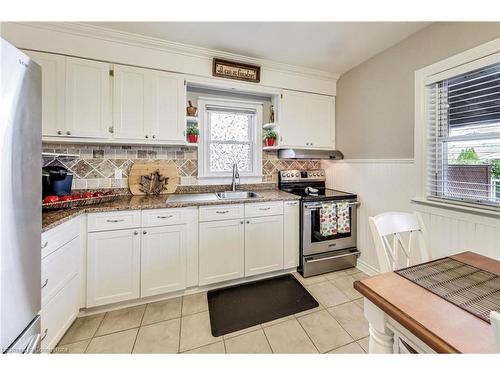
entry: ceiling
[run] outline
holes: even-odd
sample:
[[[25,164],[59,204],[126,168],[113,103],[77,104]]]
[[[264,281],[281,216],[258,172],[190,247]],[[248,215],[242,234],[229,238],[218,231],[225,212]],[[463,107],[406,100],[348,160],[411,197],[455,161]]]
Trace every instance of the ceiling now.
[[[430,24],[429,22],[93,22],[89,24],[171,41],[258,58],[340,74],[347,71]]]

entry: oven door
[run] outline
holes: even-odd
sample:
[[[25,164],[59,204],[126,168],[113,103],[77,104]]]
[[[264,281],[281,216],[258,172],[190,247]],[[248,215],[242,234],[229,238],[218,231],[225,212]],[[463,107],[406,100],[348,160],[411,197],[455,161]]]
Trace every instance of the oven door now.
[[[302,231],[302,252],[303,256],[356,247],[356,234],[357,212],[357,207],[360,203],[355,200],[348,200],[349,208],[350,233],[338,233],[334,235],[322,235],[321,230],[321,221],[320,214],[322,206],[322,202],[303,202]],[[331,204],[332,201],[325,201]]]

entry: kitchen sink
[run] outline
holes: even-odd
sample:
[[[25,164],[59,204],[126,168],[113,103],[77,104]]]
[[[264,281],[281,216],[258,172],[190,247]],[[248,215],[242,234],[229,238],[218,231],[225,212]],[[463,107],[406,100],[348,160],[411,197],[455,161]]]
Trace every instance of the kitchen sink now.
[[[220,192],[216,193],[217,197],[222,200],[227,199],[245,199],[258,198],[262,197],[262,196],[254,192],[248,191],[223,191],[225,192]]]

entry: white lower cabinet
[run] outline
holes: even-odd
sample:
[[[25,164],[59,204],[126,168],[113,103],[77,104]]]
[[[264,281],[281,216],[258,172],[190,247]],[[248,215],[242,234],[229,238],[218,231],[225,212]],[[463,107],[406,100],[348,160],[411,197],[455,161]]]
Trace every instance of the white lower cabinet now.
[[[41,310],[41,348],[44,352],[53,350],[66,331],[77,317],[79,310],[79,280],[78,276],[74,276],[65,287],[60,290]]]
[[[186,286],[186,262],[187,226],[184,224],[149,228],[145,228],[142,233],[141,246],[141,297],[145,297],[184,289]]]
[[[123,301],[139,297],[140,285],[140,262],[141,240],[139,229],[127,229],[102,232],[88,233],[87,264],[87,307],[91,307]]]
[[[245,239],[245,227],[243,219],[235,219],[233,220],[228,220],[205,222],[200,223],[199,228],[199,285],[205,285],[229,280],[239,278],[244,276]]]
[[[283,253],[284,257],[284,268],[286,269],[296,267],[299,265],[299,255],[300,235],[299,230],[300,226],[299,207],[299,201],[288,201],[284,202],[284,234],[283,232],[284,249]]]
[[[245,229],[245,276],[250,276],[283,269],[283,215],[270,216],[251,218],[246,220]]]

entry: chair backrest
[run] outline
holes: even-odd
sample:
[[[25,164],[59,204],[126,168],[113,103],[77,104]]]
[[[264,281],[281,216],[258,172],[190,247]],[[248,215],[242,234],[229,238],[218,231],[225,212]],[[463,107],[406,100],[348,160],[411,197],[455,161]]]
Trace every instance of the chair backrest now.
[[[430,259],[426,244],[425,230],[421,216],[418,212],[411,213],[399,212],[386,212],[373,217],[369,217],[369,223],[375,245],[380,268],[380,272],[387,272],[392,271],[402,266],[410,266],[410,262],[416,258],[419,262],[424,262]]]
[[[490,314],[490,319],[496,342],[497,348],[497,352],[500,353],[500,312],[492,311]]]

